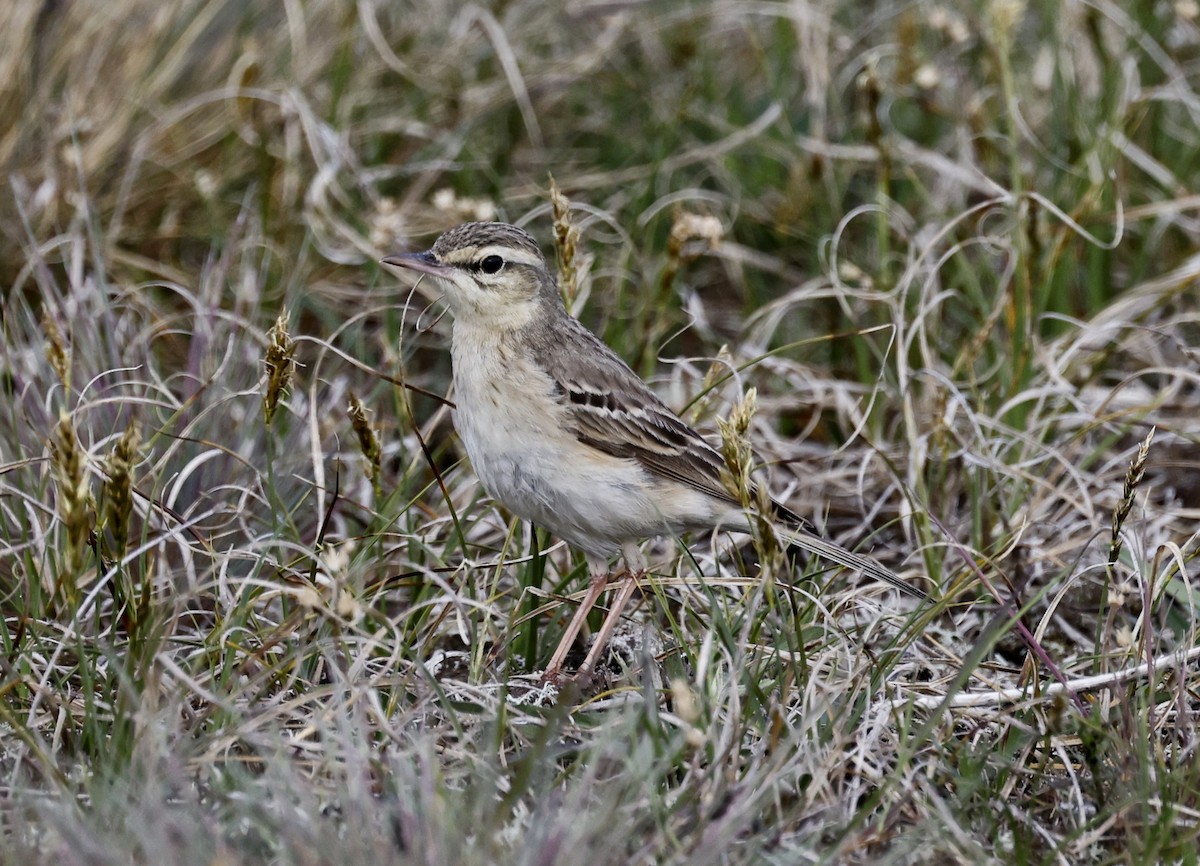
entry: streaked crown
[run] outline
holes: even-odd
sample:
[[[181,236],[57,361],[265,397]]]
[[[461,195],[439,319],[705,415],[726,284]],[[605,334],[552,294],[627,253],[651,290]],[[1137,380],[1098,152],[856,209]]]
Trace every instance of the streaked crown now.
[[[440,236],[429,250],[419,253],[403,253],[385,257],[382,263],[430,275],[437,280],[456,316],[456,328],[463,325],[510,329],[525,326],[536,319],[566,315],[555,277],[547,269],[546,261],[536,241],[524,230],[508,224],[493,222],[473,222],[457,226]]]
[[[531,235],[516,226],[497,222],[470,222],[458,226],[447,231],[438,238],[429,252],[441,263],[462,265],[478,261],[492,254],[496,254],[511,262],[545,267],[546,261],[537,243]]]

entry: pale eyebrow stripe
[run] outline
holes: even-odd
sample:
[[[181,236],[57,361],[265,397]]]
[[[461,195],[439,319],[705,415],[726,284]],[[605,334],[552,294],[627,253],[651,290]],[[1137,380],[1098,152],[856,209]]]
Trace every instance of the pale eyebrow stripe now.
[[[490,244],[476,249],[470,258],[475,261],[479,261],[491,254],[499,255],[507,261],[512,263],[539,266],[543,263],[541,256],[528,251],[500,244]]]

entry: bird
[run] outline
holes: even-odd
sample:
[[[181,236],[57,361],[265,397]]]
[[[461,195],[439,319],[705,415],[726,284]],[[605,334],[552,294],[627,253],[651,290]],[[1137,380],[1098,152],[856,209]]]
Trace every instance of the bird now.
[[[381,263],[434,278],[453,316],[451,351],[455,426],[475,473],[487,492],[514,514],[544,528],[585,555],[590,577],[589,588],[543,673],[544,682],[561,682],[564,663],[589,613],[614,578],[624,578],[574,680],[588,681],[612,632],[649,564],[639,545],[649,537],[704,529],[751,533],[751,523],[739,499],[723,482],[724,459],[700,434],[673,412],[607,344],[569,313],[537,241],[524,229],[501,222],[470,222],[448,229],[425,251],[387,255]],[[797,513],[768,499],[783,540],[814,555],[882,581],[925,601],[930,597],[874,561],[818,536]],[[624,558],[625,570],[614,575],[609,565],[618,554]]]

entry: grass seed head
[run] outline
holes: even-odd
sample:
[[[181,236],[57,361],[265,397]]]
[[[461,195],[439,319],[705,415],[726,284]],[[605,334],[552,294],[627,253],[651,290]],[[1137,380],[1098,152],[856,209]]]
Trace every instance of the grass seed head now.
[[[577,259],[578,246],[581,234],[580,230],[571,220],[569,199],[561,193],[552,175],[550,181],[550,192],[553,216],[554,234],[554,242],[557,255],[561,292],[565,303],[570,306],[578,294],[579,286],[579,271]]]
[[[368,478],[373,482],[377,482],[380,476],[382,452],[377,431],[370,421],[368,411],[363,405],[357,395],[351,392],[349,396],[349,402],[347,412],[364,458]]]
[[[753,483],[754,457],[748,434],[749,428],[757,408],[757,390],[751,387],[740,402],[734,406],[727,420],[717,420],[721,438],[721,451],[725,464],[722,480],[744,509],[751,513],[755,529],[753,538],[763,576],[770,576],[778,573],[782,565],[782,554],[772,518],[774,506],[767,487]]]
[[[720,220],[714,217],[677,209],[674,213],[672,225],[668,238],[667,253],[667,262],[659,285],[664,289],[672,284],[684,264],[688,263],[717,247],[723,239],[724,230]]]
[[[675,213],[668,241],[668,255],[684,262],[689,262],[719,246],[724,236],[724,230],[720,220],[716,217],[680,210]]]
[[[285,307],[268,333],[268,344],[264,359],[267,376],[266,388],[263,398],[263,406],[266,423],[270,424],[280,399],[286,393],[294,374],[294,365],[295,342],[290,336],[287,329],[288,311]]]
[[[690,422],[695,425],[706,411],[717,393],[718,382],[734,368],[733,360],[727,344],[722,344],[715,357],[705,374],[699,390],[699,395],[694,401],[690,414]]]
[[[139,460],[140,432],[136,423],[131,423],[108,456],[105,463],[106,477],[104,484],[104,523],[112,545],[112,553],[119,557],[125,552],[128,538],[129,523],[133,502],[133,469]]]
[[[1123,545],[1121,531],[1124,523],[1131,511],[1135,500],[1136,490],[1144,476],[1150,447],[1155,435],[1155,428],[1152,427],[1140,446],[1126,473],[1121,500],[1113,516],[1108,563],[1110,567],[1116,564]]]
[[[1010,41],[1013,32],[1020,24],[1026,10],[1026,0],[993,0],[988,9],[988,13],[992,30],[998,41],[1006,43]]]
[[[747,434],[751,421],[756,410],[757,393],[755,388],[749,388],[740,402],[734,406],[728,419],[719,419],[717,423],[721,438],[721,451],[725,464],[725,474],[723,479],[730,492],[735,495],[744,508],[749,508],[753,502],[753,487],[751,476],[753,465],[752,449]]]
[[[50,365],[64,386],[69,388],[70,382],[71,352],[63,337],[62,333],[52,312],[47,308],[43,310],[42,326],[46,341],[45,352]]]
[[[67,413],[62,413],[49,442],[52,475],[55,483],[58,514],[65,530],[67,543],[67,570],[58,577],[56,591],[60,598],[72,604],[77,599],[78,587],[94,525],[95,504],[89,477],[86,470],[86,455],[80,443],[71,418]]]

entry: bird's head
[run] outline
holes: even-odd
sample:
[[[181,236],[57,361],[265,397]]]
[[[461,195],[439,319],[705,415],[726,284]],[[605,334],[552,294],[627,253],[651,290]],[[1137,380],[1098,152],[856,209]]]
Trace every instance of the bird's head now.
[[[538,314],[539,306],[547,302],[560,304],[557,285],[535,240],[524,230],[508,224],[493,222],[473,222],[457,226],[441,235],[427,252],[393,254],[382,259],[383,264],[411,270],[434,277],[443,289],[449,304],[459,322],[496,328],[521,327]]]

